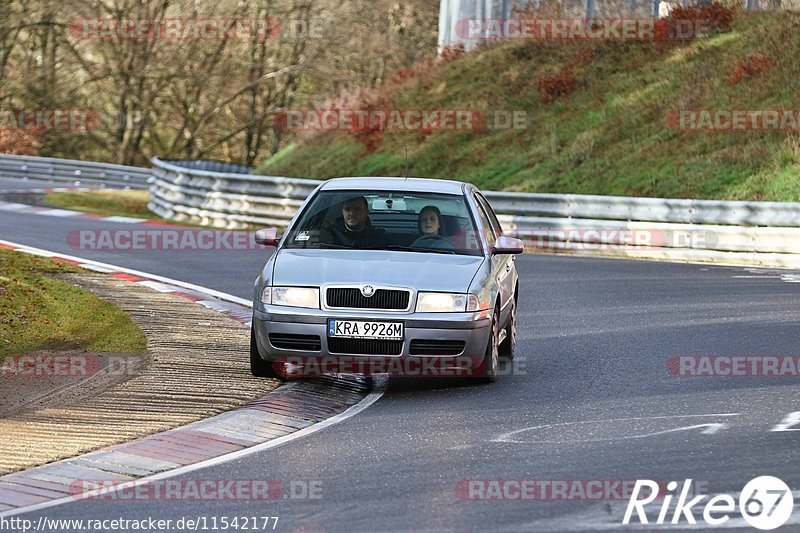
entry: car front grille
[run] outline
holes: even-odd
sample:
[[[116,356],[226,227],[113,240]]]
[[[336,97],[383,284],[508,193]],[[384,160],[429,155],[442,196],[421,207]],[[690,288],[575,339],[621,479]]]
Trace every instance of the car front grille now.
[[[274,333],[269,333],[269,339],[272,346],[278,349],[312,351],[321,351],[321,341],[319,336],[313,335],[284,334]]]
[[[328,351],[332,353],[341,354],[366,355],[400,355],[403,347],[403,340],[365,339],[357,339],[335,338],[332,337],[328,339]]]
[[[326,300],[328,308],[359,309],[400,310],[408,309],[411,292],[407,290],[377,289],[372,297],[366,297],[362,295],[359,288],[329,288],[326,292]]]
[[[411,341],[410,346],[410,355],[430,355],[453,356],[461,354],[464,350],[466,345],[465,341],[453,340],[440,340],[416,339]]]

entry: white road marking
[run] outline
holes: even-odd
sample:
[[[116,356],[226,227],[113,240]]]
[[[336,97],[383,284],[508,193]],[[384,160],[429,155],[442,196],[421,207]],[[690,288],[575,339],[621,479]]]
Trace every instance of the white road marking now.
[[[8,203],[2,202],[4,203],[0,203],[0,210],[20,210],[30,208],[31,206],[25,204],[13,203]]]
[[[50,258],[50,257],[54,257],[54,254],[41,250],[29,249],[31,250],[20,250],[21,252],[26,253],[30,255],[32,255]]]
[[[41,211],[37,213],[46,216],[63,217],[68,217],[77,216],[82,214],[81,212],[68,210],[56,209],[49,209],[51,210]]]
[[[755,275],[734,275],[733,278],[744,279],[776,279],[788,283],[800,283],[800,274],[795,270],[777,271],[773,269],[744,268],[743,271],[744,271]]]
[[[80,266],[86,268],[94,267],[94,269],[103,268],[109,270],[97,270],[104,272],[121,272],[170,284],[211,296],[218,299],[235,303],[251,308],[252,302],[248,300],[208,288],[174,279],[118,266],[59,253],[55,253],[9,241],[0,240],[0,243],[17,249],[22,252],[33,253],[39,255],[48,254],[47,257],[59,257],[80,263]]]
[[[139,281],[138,284],[163,293],[175,292],[175,287],[158,282],[154,281]]]
[[[225,312],[229,310],[229,306],[216,300],[203,300],[195,302],[208,308],[216,311]]]
[[[800,422],[800,412],[793,412],[786,415],[782,421],[772,429],[769,431],[775,432],[779,432],[800,431],[800,428],[794,429],[792,430],[793,426],[797,426]]]
[[[620,437],[624,439],[629,438],[641,438],[658,435],[695,429],[706,428],[706,429],[700,433],[710,435],[719,432],[720,430],[729,429],[729,425],[722,423],[713,423],[709,424],[703,424],[688,426],[666,430],[640,435],[635,435],[628,437]]]
[[[524,428],[505,433],[490,441],[500,443],[532,444],[554,442],[545,440],[532,442],[524,440],[514,439],[515,436],[525,432],[534,431],[538,429],[549,429],[559,427],[577,426],[598,423],[639,421],[664,420],[692,418],[731,417],[740,416],[740,413],[716,413],[712,414],[690,415],[675,415],[648,417],[637,417],[580,421],[555,424],[549,424]],[[578,439],[573,442],[591,442],[640,438],[703,427],[707,428],[701,434],[714,434],[723,429],[729,428],[726,423],[708,423],[706,424],[695,425],[638,435],[620,435],[608,438]]]
[[[99,219],[101,220],[110,222],[114,222],[131,224],[135,224],[142,223],[147,221],[147,219],[137,218],[118,216],[110,216]]]
[[[82,268],[98,272],[105,273],[109,273],[118,271],[114,268],[93,264],[85,263],[81,263],[79,266]]]

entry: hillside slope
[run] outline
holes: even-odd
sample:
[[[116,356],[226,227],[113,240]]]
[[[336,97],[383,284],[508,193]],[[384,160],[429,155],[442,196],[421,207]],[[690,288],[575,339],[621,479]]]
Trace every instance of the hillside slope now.
[[[395,109],[467,109],[524,111],[527,115],[526,130],[403,132],[384,132],[376,149],[370,150],[351,133],[342,131],[307,134],[259,166],[262,174],[318,178],[349,175],[402,175],[408,146],[411,175],[465,180],[491,190],[671,197],[800,201],[800,131],[692,131],[669,126],[668,117],[677,110],[753,110],[800,109],[800,12],[737,14],[732,31],[684,43],[634,42],[512,42],[496,45],[419,71],[373,93],[369,98]],[[539,91],[542,81],[568,69],[573,64],[574,90],[545,104]]]

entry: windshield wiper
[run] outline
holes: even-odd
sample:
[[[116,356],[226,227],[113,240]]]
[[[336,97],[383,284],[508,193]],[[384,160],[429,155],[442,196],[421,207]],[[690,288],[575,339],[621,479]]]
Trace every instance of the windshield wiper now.
[[[374,249],[382,249],[392,251],[405,251],[425,253],[434,253],[455,255],[457,253],[455,251],[446,249],[438,249],[419,247],[408,246],[398,245],[389,245],[379,248],[371,248]]]

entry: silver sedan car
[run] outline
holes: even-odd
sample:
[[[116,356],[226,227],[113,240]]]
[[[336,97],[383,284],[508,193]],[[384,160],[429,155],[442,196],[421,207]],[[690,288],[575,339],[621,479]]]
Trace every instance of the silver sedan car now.
[[[497,379],[500,357],[513,358],[516,347],[516,315],[519,284],[514,257],[524,251],[521,240],[504,235],[495,213],[480,191],[472,185],[455,181],[409,178],[339,178],[322,183],[305,201],[281,238],[275,228],[257,231],[257,243],[276,248],[255,282],[251,344],[251,372],[259,377],[307,376],[334,373],[387,374],[399,376],[474,376],[488,382]]]

